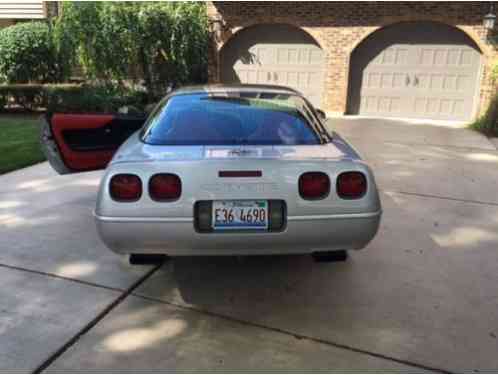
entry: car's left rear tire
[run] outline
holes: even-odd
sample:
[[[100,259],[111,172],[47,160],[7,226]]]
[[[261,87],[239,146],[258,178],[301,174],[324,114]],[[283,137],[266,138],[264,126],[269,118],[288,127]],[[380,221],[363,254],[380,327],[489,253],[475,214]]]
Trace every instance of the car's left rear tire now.
[[[156,265],[161,264],[167,261],[169,257],[167,255],[163,254],[130,254],[129,257],[129,263],[132,265]]]
[[[317,262],[337,262],[346,261],[348,257],[348,254],[346,250],[338,250],[334,251],[330,251],[316,252],[312,253],[312,255],[313,259]]]

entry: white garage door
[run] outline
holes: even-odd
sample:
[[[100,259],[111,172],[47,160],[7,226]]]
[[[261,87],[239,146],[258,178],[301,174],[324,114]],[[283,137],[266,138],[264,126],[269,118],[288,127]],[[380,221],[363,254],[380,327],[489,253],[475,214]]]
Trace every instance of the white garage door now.
[[[315,106],[320,107],[322,98],[324,83],[325,60],[323,51],[310,36],[300,29],[285,25],[258,25],[241,31],[224,46],[221,52],[221,78],[223,83],[249,83],[282,85],[289,86],[298,90],[310,100]]]
[[[350,90],[350,112],[365,115],[425,118],[452,120],[467,120],[472,117],[477,91],[481,60],[480,52],[471,40],[461,31],[446,25],[429,22],[411,22],[388,27],[375,33],[359,46],[352,55]]]

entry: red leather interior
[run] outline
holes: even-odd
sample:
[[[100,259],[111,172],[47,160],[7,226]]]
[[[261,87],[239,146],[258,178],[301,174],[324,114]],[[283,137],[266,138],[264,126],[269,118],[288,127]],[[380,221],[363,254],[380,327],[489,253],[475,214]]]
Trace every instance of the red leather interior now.
[[[65,130],[84,129],[89,129],[102,127],[113,121],[114,115],[104,115],[98,114],[94,115],[84,114],[54,114],[51,119],[51,128],[55,139],[67,167],[75,171],[80,171],[100,169],[105,167],[112,158],[116,150],[84,151],[75,151],[69,148],[64,140],[63,133]]]

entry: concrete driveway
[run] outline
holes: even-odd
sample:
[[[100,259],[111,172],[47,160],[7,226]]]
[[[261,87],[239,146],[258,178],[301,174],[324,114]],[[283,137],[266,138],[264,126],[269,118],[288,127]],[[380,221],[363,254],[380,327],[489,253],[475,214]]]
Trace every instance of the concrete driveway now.
[[[346,263],[314,264],[309,256],[236,258],[181,258],[160,267],[130,267],[124,259],[107,251],[97,237],[92,216],[100,172],[58,177],[46,163],[0,176],[0,370],[32,372],[113,371],[261,371],[358,371],[409,372],[498,370],[498,151],[485,137],[466,129],[389,120],[333,119],[330,125],[348,139],[373,166],[382,194],[384,214],[380,233],[367,249],[354,253]]]

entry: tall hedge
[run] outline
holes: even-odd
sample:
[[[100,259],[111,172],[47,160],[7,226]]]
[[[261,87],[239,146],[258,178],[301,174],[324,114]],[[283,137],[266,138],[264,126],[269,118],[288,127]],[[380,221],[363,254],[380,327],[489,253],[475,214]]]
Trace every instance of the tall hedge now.
[[[5,82],[12,83],[40,82],[55,81],[59,78],[54,58],[54,50],[48,24],[41,22],[26,22],[0,29],[0,80]]]
[[[12,84],[10,85],[0,85],[0,111],[10,109],[4,107],[7,105],[28,110],[35,110],[44,109],[50,112],[98,112],[113,113],[118,111],[121,107],[126,107],[129,112],[135,112],[143,113],[147,104],[146,92],[133,90],[118,86],[102,85],[78,84]]]
[[[204,83],[207,79],[207,53],[208,37],[207,16],[204,2],[62,2],[60,16],[48,22],[31,22],[18,24],[0,30],[0,83],[29,83],[66,82],[75,66],[82,67],[85,77],[101,85],[129,87],[129,82],[143,83],[149,94],[149,100],[162,96],[169,86],[192,83]]]
[[[173,2],[63,2],[61,15],[54,25],[54,34],[58,45],[67,50],[72,48],[75,52],[67,60],[73,59],[81,65],[89,78],[107,81],[142,80],[150,94],[162,95],[167,85],[204,82],[207,77],[207,47],[208,37],[206,12],[204,3]]]

